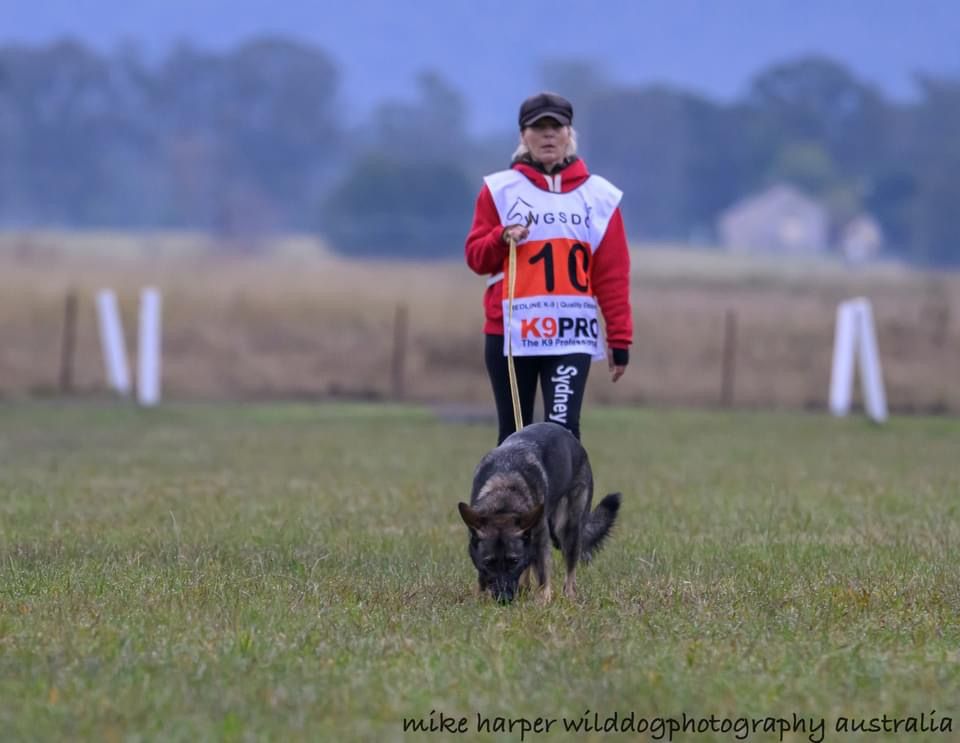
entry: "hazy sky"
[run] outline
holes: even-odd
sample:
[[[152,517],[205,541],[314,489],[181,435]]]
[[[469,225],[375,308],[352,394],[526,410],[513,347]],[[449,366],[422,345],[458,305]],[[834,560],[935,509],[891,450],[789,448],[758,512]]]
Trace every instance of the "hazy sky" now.
[[[513,126],[519,101],[539,86],[539,67],[544,59],[588,59],[596,61],[615,80],[625,83],[669,82],[722,99],[742,93],[751,76],[769,63],[809,53],[823,53],[849,65],[855,73],[896,97],[909,97],[915,70],[960,76],[960,0],[595,0],[535,0],[342,0],[0,0],[0,43],[39,43],[70,34],[107,51],[124,41],[137,41],[150,56],[158,56],[179,39],[220,50],[257,34],[278,33],[318,44],[335,58],[341,70],[341,90],[350,120],[359,120],[379,99],[411,97],[417,71],[436,68],[465,94],[476,132]]]

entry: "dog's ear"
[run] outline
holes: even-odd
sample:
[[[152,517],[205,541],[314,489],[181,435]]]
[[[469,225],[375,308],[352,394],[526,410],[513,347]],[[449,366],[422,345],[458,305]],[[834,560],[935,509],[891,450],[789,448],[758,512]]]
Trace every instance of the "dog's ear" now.
[[[541,522],[544,508],[542,502],[529,511],[523,514],[519,517],[517,522],[518,526],[522,532],[527,532]]]
[[[483,524],[483,517],[464,502],[460,502],[458,505],[459,512],[466,525],[473,531],[479,531],[479,530]]]

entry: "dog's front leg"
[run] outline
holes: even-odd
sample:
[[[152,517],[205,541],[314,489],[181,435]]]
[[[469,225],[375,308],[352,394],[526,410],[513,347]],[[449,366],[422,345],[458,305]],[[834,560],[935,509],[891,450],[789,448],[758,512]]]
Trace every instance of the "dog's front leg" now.
[[[550,582],[551,554],[551,547],[548,529],[545,524],[538,531],[536,546],[537,550],[534,563],[540,590],[540,602],[545,603],[552,602],[552,590]]]
[[[520,591],[525,592],[529,591],[532,587],[532,574],[534,570],[532,566],[528,566],[522,573],[519,579],[518,585]]]
[[[477,597],[481,597],[487,594],[488,587],[488,583],[483,578],[478,575],[478,581],[475,585],[475,591],[474,595]]]
[[[564,595],[569,599],[576,599],[575,570],[575,566],[567,570],[564,585]]]

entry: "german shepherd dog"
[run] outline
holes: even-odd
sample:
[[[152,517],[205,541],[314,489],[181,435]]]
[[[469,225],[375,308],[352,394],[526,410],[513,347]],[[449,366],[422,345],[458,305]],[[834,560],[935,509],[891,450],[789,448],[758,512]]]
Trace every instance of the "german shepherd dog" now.
[[[558,423],[544,422],[530,425],[511,435],[481,459],[474,474],[470,504],[459,502],[459,512],[469,531],[469,554],[478,572],[479,592],[486,591],[503,604],[512,601],[521,585],[529,588],[531,572],[535,572],[544,602],[551,601],[550,574],[550,543],[562,551],[566,566],[564,593],[569,599],[576,596],[575,570],[579,560],[587,561],[602,545],[615,521],[621,502],[621,493],[608,494],[592,513],[593,476],[586,451],[574,435]]]

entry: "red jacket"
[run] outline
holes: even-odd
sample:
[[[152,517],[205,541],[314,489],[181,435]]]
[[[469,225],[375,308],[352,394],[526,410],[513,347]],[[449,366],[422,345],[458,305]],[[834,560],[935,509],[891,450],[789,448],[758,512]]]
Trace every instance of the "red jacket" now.
[[[605,322],[607,342],[611,349],[628,349],[632,341],[632,312],[629,297],[630,275],[630,258],[621,213],[618,207],[611,218],[600,244],[594,251],[591,282]],[[491,275],[502,271],[508,252],[508,245],[501,240],[502,225],[490,191],[484,183],[477,199],[472,225],[465,244],[466,262],[473,271],[482,275]],[[499,281],[488,287],[484,295],[485,320],[484,333],[499,335],[504,334],[502,308],[504,281]],[[561,192],[573,191],[586,180],[590,173],[583,161],[577,158],[561,170],[552,172],[552,176],[560,175]],[[535,185],[544,190],[549,190],[544,174],[530,165],[520,162],[511,166],[522,173]]]

